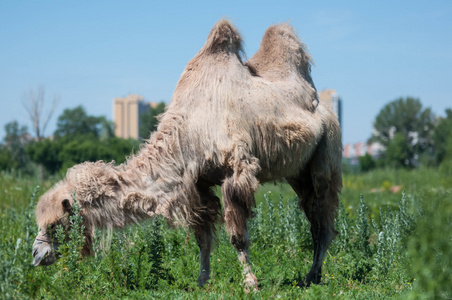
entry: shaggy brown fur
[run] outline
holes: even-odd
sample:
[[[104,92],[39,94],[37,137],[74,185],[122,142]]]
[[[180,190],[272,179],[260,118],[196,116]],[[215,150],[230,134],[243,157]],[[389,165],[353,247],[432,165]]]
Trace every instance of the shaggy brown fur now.
[[[322,262],[328,245],[335,236],[334,221],[341,184],[341,139],[338,121],[330,109],[319,103],[315,87],[310,76],[311,58],[289,24],[274,25],[267,29],[258,52],[246,63],[241,60],[242,39],[236,28],[227,20],[221,20],[213,27],[204,46],[187,65],[179,81],[167,110],[161,117],[158,129],[141,148],[138,154],[129,158],[126,163],[118,166],[101,162],[80,164],[70,169],[65,179],[40,198],[36,211],[38,224],[44,236],[47,227],[68,213],[61,203],[66,198],[72,204],[72,190],[80,202],[89,238],[95,227],[104,228],[121,227],[156,214],[163,215],[170,223],[192,227],[201,251],[201,272],[198,282],[201,286],[209,279],[211,242],[221,207],[220,201],[210,189],[216,185],[221,185],[224,219],[228,233],[243,265],[247,286],[257,287],[257,280],[249,267],[247,221],[255,204],[254,195],[259,183],[286,178],[300,197],[300,205],[311,223],[314,242],[314,262],[305,284],[319,283]]]

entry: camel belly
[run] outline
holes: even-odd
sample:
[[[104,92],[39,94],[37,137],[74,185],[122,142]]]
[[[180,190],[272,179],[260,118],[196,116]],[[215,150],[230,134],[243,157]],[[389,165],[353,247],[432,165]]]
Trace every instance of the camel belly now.
[[[259,159],[261,170],[258,176],[260,181],[263,182],[284,177],[289,177],[298,174],[312,156],[323,133],[321,124],[316,120],[312,120],[306,118],[293,121],[270,123],[264,125],[258,124],[253,137],[254,142],[253,155]]]

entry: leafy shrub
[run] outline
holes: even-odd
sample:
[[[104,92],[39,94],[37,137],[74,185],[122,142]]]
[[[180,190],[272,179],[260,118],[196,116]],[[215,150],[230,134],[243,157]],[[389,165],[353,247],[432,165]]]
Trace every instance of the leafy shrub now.
[[[170,229],[160,217],[120,230],[96,232],[93,257],[80,259],[79,249],[82,242],[82,221],[76,213],[72,222],[72,238],[64,241],[60,249],[62,256],[58,262],[48,267],[32,267],[31,249],[36,232],[33,209],[40,191],[35,191],[30,201],[26,200],[32,192],[33,182],[25,179],[13,179],[10,175],[0,174],[1,217],[0,222],[0,247],[0,290],[3,298],[200,298],[304,298],[314,297],[328,299],[339,295],[345,298],[406,298],[412,289],[414,296],[432,298],[451,297],[448,282],[451,278],[450,203],[451,193],[449,188],[433,187],[413,189],[407,186],[412,192],[400,195],[382,194],[399,199],[369,210],[367,204],[374,205],[371,195],[342,198],[335,226],[340,233],[330,247],[323,268],[322,280],[324,284],[301,290],[295,286],[311,268],[313,248],[308,221],[297,205],[298,198],[286,195],[275,197],[279,193],[267,193],[257,198],[256,217],[249,222],[251,243],[250,252],[252,268],[259,281],[261,290],[259,294],[243,295],[242,270],[228,236],[221,225],[212,255],[212,271],[210,283],[203,289],[197,288],[196,281],[199,271],[199,251],[194,237],[183,229]],[[371,186],[381,186],[384,180],[398,183],[397,179],[385,176],[379,171],[374,171],[361,177],[349,178],[350,187],[365,190],[372,178]],[[434,172],[425,170],[414,173],[399,172],[400,178],[410,178],[417,184],[434,179],[447,186],[447,178],[438,180]],[[45,190],[51,183],[44,183]]]
[[[83,219],[80,214],[81,210],[81,206],[79,205],[74,192],[73,196],[74,204],[72,208],[72,214],[69,218],[69,226],[66,230],[62,225],[58,225],[56,229],[56,238],[59,244],[58,250],[60,257],[57,263],[57,273],[63,287],[69,288],[75,284],[79,284],[83,278],[83,269],[78,267],[78,265],[82,258],[81,253],[85,239],[84,236],[85,227],[83,224]],[[67,229],[68,233],[65,233]]]
[[[376,160],[368,153],[367,152],[364,156],[360,156],[358,159],[359,163],[360,171],[365,172],[371,171],[372,170],[376,168]]]
[[[414,234],[409,237],[408,242],[408,261],[411,263],[409,268],[416,284],[411,298],[448,299],[452,298],[452,207],[452,192],[449,190],[440,190],[433,193],[429,192],[424,196],[424,200],[420,202],[421,214],[417,220],[415,225]]]

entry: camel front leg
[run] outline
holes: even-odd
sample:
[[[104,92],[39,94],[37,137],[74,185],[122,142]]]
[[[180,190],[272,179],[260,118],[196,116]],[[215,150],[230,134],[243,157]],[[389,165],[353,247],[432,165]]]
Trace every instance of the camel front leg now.
[[[226,229],[230,236],[231,243],[237,251],[239,260],[243,268],[244,281],[246,293],[253,289],[258,291],[258,282],[256,277],[251,270],[249,255],[249,240],[247,228],[247,219],[250,218],[251,214],[249,203],[254,201],[254,199],[248,199],[240,197],[238,197],[238,193],[228,185],[231,181],[226,180],[223,185],[222,188],[224,207],[224,217]]]
[[[197,281],[199,287],[203,287],[206,282],[210,279],[210,257],[212,245],[212,233],[209,227],[205,226],[206,227],[196,228],[195,231],[195,235],[197,243],[200,249],[200,274]]]
[[[255,205],[254,193],[258,189],[259,185],[256,175],[260,169],[257,159],[249,155],[246,150],[247,148],[243,145],[239,145],[235,150],[235,160],[233,166],[234,173],[229,177],[225,178],[221,187],[222,191],[224,208],[224,219],[227,232],[229,233],[231,242],[237,251],[239,260],[243,267],[245,289],[248,293],[251,289],[258,290],[258,284],[257,279],[251,269],[249,257],[249,241],[247,227],[247,221],[252,215],[252,209]]]
[[[237,240],[237,236],[231,236],[231,242],[236,249],[238,254],[238,258],[243,268],[244,281],[245,287],[246,292],[249,292],[251,289],[258,290],[258,282],[256,277],[252,271],[249,258],[249,241],[248,234],[245,228],[245,238],[242,240]]]
[[[198,218],[193,226],[195,237],[200,250],[200,273],[197,282],[200,287],[204,286],[210,278],[210,256],[212,248],[212,242],[216,228],[215,223],[219,222],[221,206],[220,200],[210,188],[210,186],[205,184],[201,181],[199,181],[197,186],[199,191],[204,208],[198,212]]]

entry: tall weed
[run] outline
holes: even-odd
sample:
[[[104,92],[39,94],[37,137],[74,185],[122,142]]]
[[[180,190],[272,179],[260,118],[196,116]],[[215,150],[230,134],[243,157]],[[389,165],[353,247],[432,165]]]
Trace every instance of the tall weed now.
[[[415,289],[411,295],[412,298],[439,299],[452,299],[452,191],[441,189],[434,191],[429,191],[424,194],[423,199],[419,204],[422,212],[415,222],[414,233],[408,237],[407,245],[408,253],[409,269],[412,275]]]
[[[96,233],[94,245],[95,256],[81,259],[79,250],[83,242],[83,221],[77,212],[71,222],[70,237],[62,240],[60,261],[49,267],[32,267],[31,247],[37,230],[34,218],[34,208],[40,192],[36,189],[30,200],[32,189],[28,180],[0,177],[1,188],[0,249],[0,286],[2,298],[13,299],[40,298],[251,298],[314,298],[326,299],[339,296],[345,298],[381,298],[405,297],[450,298],[451,258],[451,192],[448,179],[436,178],[434,173],[422,189],[422,177],[429,177],[426,169],[417,173],[401,171],[384,174],[378,171],[368,173],[359,178],[348,178],[350,187],[354,184],[362,190],[363,197],[358,197],[359,192],[346,190],[339,206],[335,229],[340,233],[330,247],[324,264],[322,278],[324,284],[305,289],[296,288],[296,283],[308,272],[312,262],[313,248],[309,223],[297,204],[298,199],[291,194],[268,193],[257,198],[256,217],[249,222],[251,265],[260,283],[261,291],[257,294],[243,295],[242,271],[235,252],[224,229],[221,225],[212,254],[212,271],[210,283],[202,290],[195,285],[199,271],[199,250],[193,236],[182,229],[171,229],[159,218],[112,232],[110,246]],[[385,180],[392,184],[403,184],[408,193],[390,194],[387,190],[377,195],[367,193],[367,189],[382,185]],[[431,181],[437,181],[441,186],[433,186]],[[290,187],[283,186],[279,190],[284,191]]]

